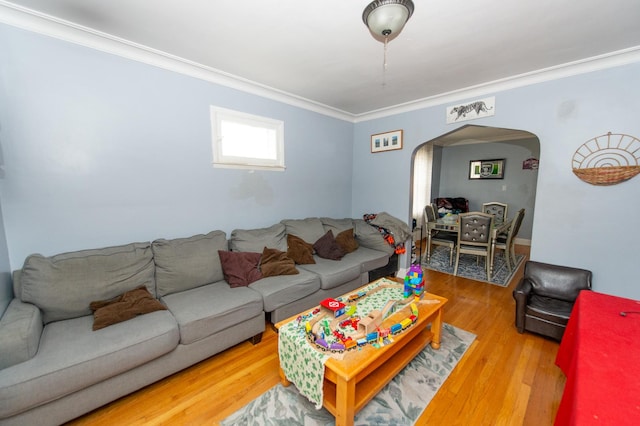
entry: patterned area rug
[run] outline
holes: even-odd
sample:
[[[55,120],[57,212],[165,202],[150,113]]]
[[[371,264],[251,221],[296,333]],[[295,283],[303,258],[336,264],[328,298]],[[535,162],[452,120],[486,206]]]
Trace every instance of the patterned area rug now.
[[[442,332],[440,350],[433,350],[429,345],[420,353],[368,404],[357,414],[354,421],[356,425],[413,425],[476,337],[475,335],[445,323]],[[313,404],[299,394],[294,385],[285,387],[279,384],[220,423],[224,426],[249,425],[326,426],[336,424],[333,416],[325,409],[316,410]]]
[[[504,255],[504,252],[501,250],[495,253],[494,262],[494,270],[490,281],[487,282],[484,258],[480,258],[479,264],[476,264],[476,256],[464,254],[460,258],[458,270],[458,276],[467,278],[478,281],[486,282],[504,287],[508,286],[516,271],[522,263],[524,256],[516,254],[517,265],[509,272]],[[453,274],[455,265],[455,252],[454,255],[452,266],[449,266],[449,248],[441,246],[434,246],[429,264],[424,259],[421,265],[425,268],[450,274]]]

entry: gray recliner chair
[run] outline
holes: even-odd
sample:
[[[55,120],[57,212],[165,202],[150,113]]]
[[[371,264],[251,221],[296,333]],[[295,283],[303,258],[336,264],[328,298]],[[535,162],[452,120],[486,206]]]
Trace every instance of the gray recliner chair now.
[[[516,302],[515,323],[518,333],[523,333],[525,330],[543,335],[561,341],[574,304],[581,290],[591,290],[592,272],[587,270],[532,261],[527,261],[525,265],[524,276],[513,292],[513,296]]]

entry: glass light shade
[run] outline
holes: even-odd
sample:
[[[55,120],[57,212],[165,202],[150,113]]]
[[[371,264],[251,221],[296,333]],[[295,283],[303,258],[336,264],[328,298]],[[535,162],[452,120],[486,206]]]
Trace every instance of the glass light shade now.
[[[413,11],[413,4],[410,0],[406,1],[399,0],[393,1],[378,0],[371,3],[365,10],[363,14],[363,20],[373,34],[380,37],[392,37],[400,32],[411,15]]]

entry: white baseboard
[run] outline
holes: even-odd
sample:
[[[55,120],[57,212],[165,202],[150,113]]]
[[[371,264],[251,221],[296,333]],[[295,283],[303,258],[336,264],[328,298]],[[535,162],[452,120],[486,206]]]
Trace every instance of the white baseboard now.
[[[515,241],[514,241],[516,245],[520,245],[531,246],[531,240],[529,239],[515,238]]]

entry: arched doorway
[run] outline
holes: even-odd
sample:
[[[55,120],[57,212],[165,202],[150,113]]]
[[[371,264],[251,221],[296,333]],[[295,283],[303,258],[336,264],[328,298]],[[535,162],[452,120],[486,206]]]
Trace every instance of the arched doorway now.
[[[528,168],[527,160],[533,158],[539,161],[540,147],[539,139],[535,134],[521,130],[472,125],[466,125],[417,146],[412,155],[410,209],[417,226],[422,226],[424,219],[423,211],[426,204],[438,197],[463,197],[469,200],[469,210],[480,210],[483,202],[497,201],[509,204],[509,217],[523,207],[526,213],[517,240],[518,244],[531,245],[533,220],[537,185],[537,168]],[[504,179],[469,179],[469,165],[472,160],[505,159]]]

